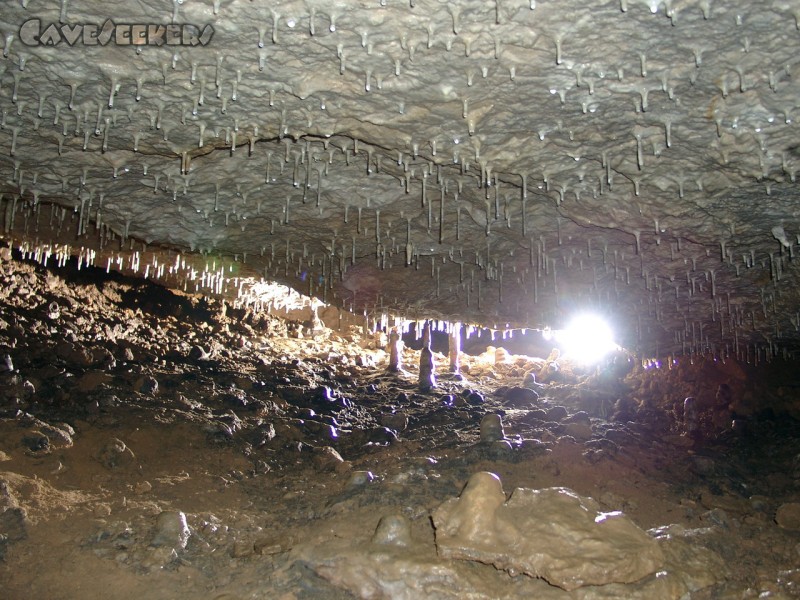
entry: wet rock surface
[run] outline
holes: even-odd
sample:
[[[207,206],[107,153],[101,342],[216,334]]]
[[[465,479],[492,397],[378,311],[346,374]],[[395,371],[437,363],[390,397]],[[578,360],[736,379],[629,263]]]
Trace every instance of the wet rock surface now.
[[[52,272],[11,258],[0,262],[0,283],[8,289],[0,308],[0,452],[0,578],[7,598],[286,598],[309,599],[394,598],[693,598],[786,598],[798,595],[800,427],[793,417],[800,406],[793,365],[777,361],[757,368],[708,356],[682,357],[660,366],[631,362],[627,368],[580,370],[562,360],[556,377],[544,358],[493,349],[461,356],[459,377],[438,373],[435,388],[420,390],[417,352],[401,348],[403,370],[387,371],[391,356],[378,337],[344,316],[342,330],[321,326],[299,338],[294,323],[268,314],[234,310],[213,300],[170,294],[147,283],[66,268]],[[688,428],[683,409],[686,397],[694,397],[695,421]],[[747,421],[747,429],[732,427],[727,418]],[[26,295],[14,294],[18,281],[25,281]],[[436,365],[447,365],[447,358],[433,351]]]
[[[603,585],[611,583],[632,583],[654,573],[664,566],[664,558],[655,541],[618,511],[602,512],[593,500],[582,498],[567,488],[548,488],[540,490],[517,488],[507,501],[498,476],[485,472],[472,475],[460,497],[443,503],[432,515],[437,534],[436,542],[439,555],[445,558],[476,560],[513,573],[524,573],[533,577],[539,577],[560,588],[570,590],[589,585]]]

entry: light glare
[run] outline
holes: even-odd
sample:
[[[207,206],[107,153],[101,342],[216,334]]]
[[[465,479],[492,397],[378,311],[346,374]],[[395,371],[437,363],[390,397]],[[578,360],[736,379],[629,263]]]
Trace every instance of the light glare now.
[[[585,314],[575,317],[565,330],[558,332],[557,341],[562,345],[566,358],[585,364],[591,364],[600,360],[608,353],[619,348],[613,340],[613,334],[608,324],[596,315]]]

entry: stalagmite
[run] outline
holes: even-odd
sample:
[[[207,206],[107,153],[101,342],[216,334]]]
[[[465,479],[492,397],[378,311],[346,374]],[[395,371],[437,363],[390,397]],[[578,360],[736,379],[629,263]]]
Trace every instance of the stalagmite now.
[[[387,370],[391,372],[398,372],[402,370],[402,353],[403,343],[398,328],[395,327],[390,331],[388,344],[389,362]]]
[[[459,373],[460,369],[461,336],[462,324],[457,322],[451,323],[449,331],[449,348],[448,352],[449,362],[449,369],[451,373]]]
[[[420,353],[419,368],[419,386],[422,391],[427,391],[436,387],[435,366],[433,354],[431,348],[431,326],[430,322],[426,322],[424,326],[423,335],[423,345]]]

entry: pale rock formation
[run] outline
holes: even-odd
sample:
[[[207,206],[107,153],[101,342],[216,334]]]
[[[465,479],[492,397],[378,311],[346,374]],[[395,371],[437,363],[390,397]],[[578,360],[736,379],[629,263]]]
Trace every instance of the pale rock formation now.
[[[594,500],[581,497],[564,487],[536,490],[517,488],[507,501],[498,477],[486,472],[473,475],[459,498],[447,501],[433,513],[439,556],[491,563],[500,569],[540,577],[561,588],[571,590],[584,586],[635,582],[654,573],[664,566],[664,556],[655,541],[620,512],[603,513]]]

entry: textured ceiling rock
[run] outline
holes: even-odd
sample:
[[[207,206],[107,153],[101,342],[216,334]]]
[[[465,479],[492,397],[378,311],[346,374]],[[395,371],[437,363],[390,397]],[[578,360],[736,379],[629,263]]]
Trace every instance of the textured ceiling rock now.
[[[2,11],[0,207],[6,238],[34,245],[61,243],[99,263],[132,272],[165,264],[163,248],[237,263],[238,273],[265,276],[353,310],[477,322],[490,326],[557,327],[573,311],[587,306],[613,317],[625,345],[645,353],[712,351],[750,359],[796,348],[800,321],[794,248],[800,236],[796,195],[800,7],[795,2],[617,0],[606,2],[466,1],[274,2],[267,5],[237,0],[110,2],[20,0]],[[192,284],[203,292],[239,291],[206,277]]]

